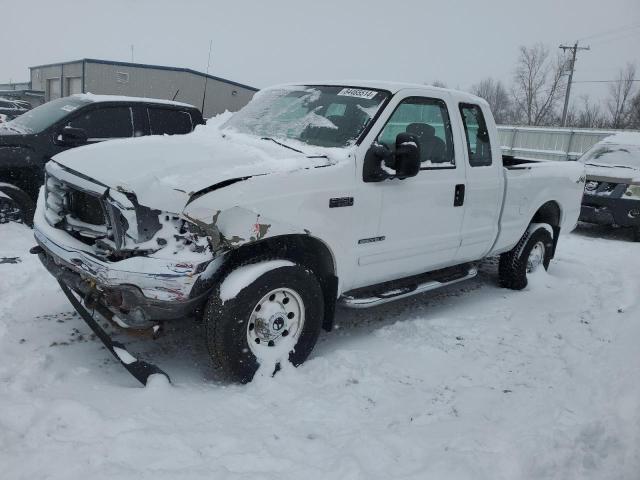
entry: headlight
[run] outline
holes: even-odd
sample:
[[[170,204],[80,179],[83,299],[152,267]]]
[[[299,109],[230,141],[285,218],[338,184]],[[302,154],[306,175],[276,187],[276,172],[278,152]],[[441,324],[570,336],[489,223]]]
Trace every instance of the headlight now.
[[[640,200],[640,185],[629,185],[624,194],[623,198],[633,199],[636,200]]]

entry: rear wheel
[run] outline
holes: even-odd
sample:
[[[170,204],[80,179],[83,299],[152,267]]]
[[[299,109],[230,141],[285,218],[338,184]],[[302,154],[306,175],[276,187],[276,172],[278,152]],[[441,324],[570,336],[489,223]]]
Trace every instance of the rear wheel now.
[[[0,184],[0,224],[4,223],[15,222],[24,223],[31,226],[35,209],[35,206],[29,195],[17,187],[9,184]]]
[[[633,234],[633,240],[636,242],[640,242],[640,226],[636,226],[634,229]]]
[[[297,366],[304,362],[314,347],[320,332],[324,310],[324,302],[321,287],[315,275],[303,267],[292,263],[283,265],[283,261],[265,261],[239,267],[228,275],[210,299],[205,310],[204,319],[208,349],[214,364],[225,378],[243,383],[250,382],[258,368],[262,366],[270,373],[277,371],[281,362],[288,361]],[[226,281],[236,272],[243,270],[229,281],[234,282],[246,275],[251,276],[251,268],[256,266],[264,272],[238,291],[234,298],[222,299],[220,293]],[[275,267],[269,269],[269,263]]]
[[[499,277],[500,285],[504,287],[516,290],[520,290],[526,287],[528,283],[527,276],[535,272],[540,268],[548,269],[553,250],[553,246],[552,227],[547,224],[531,224],[517,245],[511,251],[501,254],[499,264]]]

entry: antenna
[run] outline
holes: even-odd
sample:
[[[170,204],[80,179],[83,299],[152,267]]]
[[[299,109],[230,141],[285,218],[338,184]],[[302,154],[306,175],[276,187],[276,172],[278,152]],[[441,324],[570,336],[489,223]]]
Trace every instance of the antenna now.
[[[210,40],[210,44],[208,58],[206,73],[204,87],[201,112],[204,118],[205,99],[206,99],[207,88],[209,73],[211,58],[212,44],[213,40]]]
[[[180,91],[180,89],[177,89],[172,99],[172,101],[176,101],[175,100],[177,96]]]

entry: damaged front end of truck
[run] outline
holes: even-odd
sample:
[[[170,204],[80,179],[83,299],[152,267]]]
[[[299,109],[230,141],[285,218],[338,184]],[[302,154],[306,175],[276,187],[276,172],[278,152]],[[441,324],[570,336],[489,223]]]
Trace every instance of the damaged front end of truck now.
[[[143,384],[152,373],[164,373],[156,367],[137,360],[121,345],[113,342],[96,320],[95,314],[126,330],[147,331],[154,335],[159,333],[164,322],[183,319],[198,314],[204,306],[223,266],[234,249],[270,236],[292,233],[294,229],[271,222],[258,214],[241,207],[235,207],[203,216],[186,208],[180,213],[160,211],[138,203],[135,193],[121,187],[110,187],[51,160],[47,165],[45,184],[41,191],[34,222],[34,234],[38,245],[33,250],[49,272],[57,279],[73,306],[118,360]],[[198,199],[203,195],[191,194],[189,199]]]

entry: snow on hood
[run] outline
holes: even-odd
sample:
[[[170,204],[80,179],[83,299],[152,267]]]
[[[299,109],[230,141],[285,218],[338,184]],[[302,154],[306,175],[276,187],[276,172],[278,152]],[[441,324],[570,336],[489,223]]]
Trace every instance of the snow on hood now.
[[[348,156],[346,149],[327,149],[297,144],[295,148],[304,149],[304,154],[296,152],[270,141],[246,135],[220,130],[219,125],[223,119],[218,118],[188,135],[162,136],[152,136],[133,139],[116,140],[69,150],[55,156],[53,161],[113,188],[118,188],[135,193],[140,204],[154,208],[172,212],[180,212],[192,193],[229,179],[331,165]],[[308,158],[314,156],[321,158]]]
[[[640,169],[629,168],[623,167],[586,165],[587,180],[594,180],[618,183],[635,184],[640,184]]]

